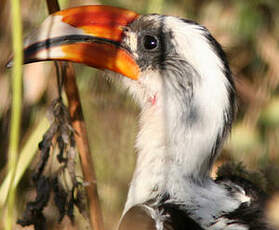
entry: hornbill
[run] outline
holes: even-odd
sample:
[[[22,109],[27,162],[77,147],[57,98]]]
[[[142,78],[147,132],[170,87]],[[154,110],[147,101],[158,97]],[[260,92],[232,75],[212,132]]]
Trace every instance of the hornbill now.
[[[48,60],[63,60],[83,63],[96,68],[108,70],[112,78],[117,79],[126,87],[141,108],[139,123],[139,132],[136,139],[137,161],[123,214],[119,226],[120,230],[129,229],[232,229],[236,230],[253,229],[273,229],[266,220],[263,210],[264,195],[248,181],[236,177],[213,179],[209,175],[213,164],[222,147],[224,142],[230,131],[236,108],[236,94],[232,75],[224,51],[206,28],[193,21],[172,16],[154,14],[140,15],[132,11],[108,6],[84,6],[63,10],[51,15],[43,22],[42,26],[29,35],[25,41],[24,63]]]

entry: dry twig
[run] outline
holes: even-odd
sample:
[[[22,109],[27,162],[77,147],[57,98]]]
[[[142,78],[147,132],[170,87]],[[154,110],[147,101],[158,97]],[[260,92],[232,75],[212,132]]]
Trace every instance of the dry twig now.
[[[92,228],[96,230],[104,230],[102,215],[98,196],[96,178],[92,157],[89,146],[87,132],[82,110],[79,93],[76,82],[74,70],[72,64],[64,62],[59,62],[58,65],[61,70],[64,77],[64,83],[65,91],[67,96],[69,107],[69,111],[71,119],[72,125],[75,131],[75,138],[79,152],[80,156],[84,180],[90,184],[86,187],[88,202],[89,210],[89,214]],[[48,7],[49,13],[53,13],[59,10],[59,5],[57,0],[47,0]]]

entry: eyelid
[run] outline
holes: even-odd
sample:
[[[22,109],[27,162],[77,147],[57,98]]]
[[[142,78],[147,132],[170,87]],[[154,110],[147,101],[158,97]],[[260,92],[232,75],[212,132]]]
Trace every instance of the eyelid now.
[[[131,30],[132,29],[128,26],[121,26],[121,28],[125,34],[125,32],[130,32]]]
[[[157,50],[161,46],[160,42],[161,44],[160,40],[157,35],[155,35],[150,33],[146,33],[142,36],[141,41],[141,46],[148,52],[152,52]],[[157,42],[157,46],[155,48],[151,49],[147,49],[144,47],[145,37],[147,36],[153,37],[155,38]]]

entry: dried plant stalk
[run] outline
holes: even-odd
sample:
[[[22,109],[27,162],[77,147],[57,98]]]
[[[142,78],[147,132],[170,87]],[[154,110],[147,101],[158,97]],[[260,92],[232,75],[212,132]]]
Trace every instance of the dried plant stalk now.
[[[99,200],[97,189],[96,177],[93,162],[92,156],[90,151],[87,133],[86,127],[83,115],[82,110],[79,93],[76,82],[74,70],[72,64],[64,62],[59,62],[58,65],[61,69],[64,77],[64,83],[65,91],[67,96],[69,107],[69,111],[73,127],[75,131],[75,138],[77,146],[79,151],[84,180],[90,183],[86,187],[88,201],[89,213],[92,228],[96,230],[104,230],[103,220]],[[57,0],[47,0],[49,14],[59,10],[59,5]]]

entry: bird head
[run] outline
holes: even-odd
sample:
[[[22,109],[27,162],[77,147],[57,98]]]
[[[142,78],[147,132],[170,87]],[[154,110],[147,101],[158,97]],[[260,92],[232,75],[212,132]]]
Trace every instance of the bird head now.
[[[139,151],[148,152],[155,148],[163,148],[175,153],[173,159],[182,165],[186,164],[190,171],[194,170],[199,174],[207,175],[216,156],[222,144],[230,129],[234,115],[235,105],[235,97],[234,86],[230,70],[224,53],[220,45],[211,35],[206,28],[192,21],[170,16],[153,14],[149,15],[140,15],[132,11],[108,6],[83,6],[60,11],[49,16],[40,27],[26,38],[24,46],[24,63],[48,60],[61,60],[82,63],[96,68],[108,70],[114,72],[113,77],[120,79],[143,109],[141,120],[142,130],[139,134],[137,145]]]

